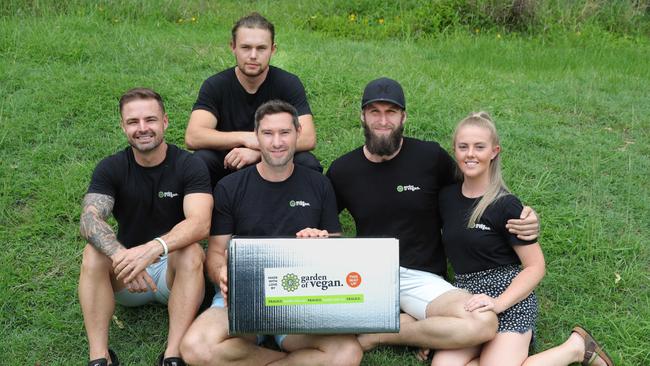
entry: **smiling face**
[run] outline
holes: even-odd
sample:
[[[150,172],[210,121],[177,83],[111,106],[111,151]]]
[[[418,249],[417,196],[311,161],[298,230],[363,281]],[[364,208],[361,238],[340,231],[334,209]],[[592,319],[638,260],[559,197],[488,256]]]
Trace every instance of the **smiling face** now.
[[[122,119],[121,126],[127,138],[129,144],[137,151],[141,153],[147,153],[157,148],[164,141],[164,132],[168,126],[168,118],[156,100],[152,99],[136,99],[126,103],[122,108],[121,113]]]
[[[367,105],[362,111],[361,119],[366,140],[365,145],[369,152],[376,155],[387,156],[394,154],[400,148],[403,135],[403,127],[406,117],[406,112],[398,106],[388,102],[374,102]]]
[[[296,147],[299,132],[294,125],[293,121],[293,117],[290,113],[282,112],[281,113],[267,114],[259,121],[259,126],[256,132],[259,143],[263,163],[274,168],[280,168],[289,166],[293,159]]]
[[[272,40],[271,32],[265,29],[240,27],[237,31],[235,40],[231,44],[232,51],[236,58],[237,66],[241,73],[249,77],[255,77],[260,75],[268,69],[271,57],[275,51],[276,47]]]
[[[466,179],[489,179],[489,170],[492,160],[497,156],[500,151],[500,146],[495,143],[491,131],[487,128],[469,124],[460,127],[456,133],[454,141],[454,152],[457,163],[465,178]]]

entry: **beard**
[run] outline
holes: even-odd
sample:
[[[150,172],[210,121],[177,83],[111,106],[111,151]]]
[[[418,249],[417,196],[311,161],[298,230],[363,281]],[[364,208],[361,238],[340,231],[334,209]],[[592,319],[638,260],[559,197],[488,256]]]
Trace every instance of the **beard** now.
[[[295,149],[293,150],[290,149],[285,156],[281,157],[274,157],[268,152],[264,150],[261,150],[262,158],[267,165],[274,168],[278,168],[287,166],[293,159],[295,153]]]
[[[370,153],[380,156],[389,156],[397,152],[400,147],[403,136],[404,127],[403,122],[387,136],[379,136],[373,133],[364,120],[363,124],[365,140],[365,146]]]

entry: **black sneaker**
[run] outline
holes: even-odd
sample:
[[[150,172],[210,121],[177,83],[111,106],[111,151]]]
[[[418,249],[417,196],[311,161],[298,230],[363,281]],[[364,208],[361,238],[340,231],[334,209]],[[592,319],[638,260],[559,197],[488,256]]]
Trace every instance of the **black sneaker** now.
[[[160,355],[158,359],[157,365],[160,366],[187,366],[183,359],[179,357],[172,357],[164,358],[164,350]]]
[[[88,362],[88,366],[120,366],[119,361],[114,351],[112,351],[109,347],[108,352],[112,362],[111,364],[108,364],[108,360],[105,358],[103,358],[92,360]]]

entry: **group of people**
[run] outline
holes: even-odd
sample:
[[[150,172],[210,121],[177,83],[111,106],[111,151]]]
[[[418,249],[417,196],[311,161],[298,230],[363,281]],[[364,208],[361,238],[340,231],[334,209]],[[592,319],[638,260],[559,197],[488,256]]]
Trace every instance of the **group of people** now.
[[[611,360],[587,331],[577,326],[564,344],[528,358],[528,349],[534,334],[537,306],[533,290],[544,276],[544,258],[537,240],[539,225],[535,212],[509,193],[500,175],[499,140],[492,119],[485,113],[472,114],[459,124],[453,138],[455,161],[438,143],[402,136],[407,114],[403,89],[397,81],[385,77],[371,81],[364,90],[361,103],[361,120],[365,137],[364,145],[335,159],[324,176],[319,161],[310,152],[316,145],[316,131],[303,84],[297,76],[268,64],[276,49],[274,25],[256,12],[240,19],[232,29],[231,47],[237,65],[208,78],[202,85],[188,123],[184,141],[194,154],[166,142],[164,135],[169,123],[161,96],[150,88],[129,89],[119,100],[121,125],[130,146],[102,160],[96,167],[83,202],[80,231],[87,243],[83,255],[79,285],[79,295],[89,346],[89,366],[119,365],[117,354],[109,347],[108,332],[115,305],[137,306],[152,302],[167,304],[169,316],[168,341],[156,364],[161,365],[359,365],[364,352],[380,345],[408,345],[420,348],[419,357],[427,358],[434,348],[431,365],[525,364],[566,365],[572,362],[611,366]],[[232,236],[292,236],[314,238],[342,235],[338,214],[346,208],[354,219],[357,236],[391,236],[400,239],[400,328],[399,333],[348,335],[266,335],[234,336],[228,335],[227,296],[227,244]],[[205,276],[217,287],[211,306],[197,317],[205,292]],[[448,258],[456,275],[455,286],[445,280]],[[112,214],[119,226],[116,234],[107,221]],[[207,253],[198,242],[208,237]],[[290,201],[303,201],[305,205],[289,205]],[[277,347],[263,346],[274,341]]]

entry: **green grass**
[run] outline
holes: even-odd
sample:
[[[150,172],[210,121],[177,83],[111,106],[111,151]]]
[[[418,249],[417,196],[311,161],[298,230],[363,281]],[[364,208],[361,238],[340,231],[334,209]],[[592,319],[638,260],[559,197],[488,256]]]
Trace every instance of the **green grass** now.
[[[87,356],[87,345],[76,290],[83,241],[78,236],[79,207],[93,168],[101,158],[126,146],[118,124],[117,100],[123,91],[135,86],[151,86],[164,96],[171,122],[166,139],[181,146],[187,119],[202,80],[234,63],[227,45],[232,20],[254,8],[277,15],[279,50],[272,63],[298,74],[307,88],[316,123],[319,143],[315,153],[327,167],[337,156],[363,143],[359,120],[359,100],[365,83],[384,74],[400,81],[406,89],[408,108],[407,135],[440,141],[447,149],[454,124],[472,110],[487,110],[494,116],[503,141],[506,180],[515,193],[542,216],[542,240],[549,271],[537,292],[541,303],[538,350],[562,342],[575,322],[587,326],[604,344],[618,365],[650,364],[650,232],[649,228],[650,119],[650,44],[646,37],[615,35],[595,27],[534,37],[484,30],[477,35],[457,28],[439,36],[416,39],[362,40],[330,35],[295,25],[309,4],[287,5],[286,13],[267,2],[239,7],[232,3],[192,3],[185,8],[172,2],[123,3],[106,1],[102,7],[79,2],[59,11],[35,0],[29,11],[16,12],[16,4],[1,8],[0,29],[0,307],[0,362],[15,365],[62,365],[83,363]],[[132,310],[118,307],[110,342],[127,364],[151,365],[165,343],[167,314],[163,306]],[[398,349],[381,349],[365,356],[364,365],[417,365],[413,356]],[[349,217],[344,222],[348,233],[351,227]]]

